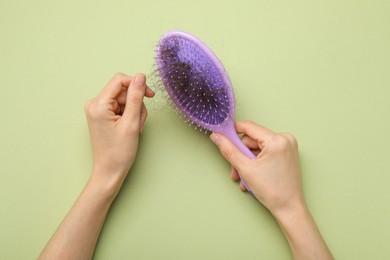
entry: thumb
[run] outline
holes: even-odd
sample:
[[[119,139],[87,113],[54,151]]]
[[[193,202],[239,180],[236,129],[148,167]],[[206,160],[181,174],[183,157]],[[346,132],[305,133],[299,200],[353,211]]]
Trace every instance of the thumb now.
[[[141,112],[143,103],[143,99],[145,94],[146,88],[145,80],[145,75],[141,74],[138,74],[131,82],[128,88],[127,94],[127,98],[125,107],[123,115],[132,121],[136,121],[138,122],[141,115]]]
[[[210,139],[216,144],[224,158],[236,169],[240,172],[242,170],[243,166],[248,164],[249,160],[249,158],[242,153],[228,138],[221,134],[214,132],[210,135]]]

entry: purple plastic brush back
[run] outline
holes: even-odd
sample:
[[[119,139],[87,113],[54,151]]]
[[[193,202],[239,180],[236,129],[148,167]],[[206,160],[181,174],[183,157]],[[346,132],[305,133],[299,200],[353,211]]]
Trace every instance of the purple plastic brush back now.
[[[223,66],[214,53],[200,40],[194,36],[185,32],[179,31],[170,31],[163,35],[160,39],[156,52],[156,60],[161,80],[167,91],[170,97],[179,110],[189,119],[200,127],[215,132],[217,132],[227,137],[247,156],[251,158],[255,158],[255,156],[241,141],[237,134],[235,127],[235,105],[233,89],[228,75]],[[241,180],[249,192],[252,193],[242,177]]]

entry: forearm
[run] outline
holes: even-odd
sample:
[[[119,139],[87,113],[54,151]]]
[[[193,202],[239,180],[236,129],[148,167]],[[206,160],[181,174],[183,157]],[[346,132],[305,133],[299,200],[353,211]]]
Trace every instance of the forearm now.
[[[105,180],[92,174],[91,178],[86,185],[84,189],[70,211],[44,249],[38,259],[91,259],[102,227],[104,223],[107,213],[122,183],[122,179],[116,179]]]
[[[323,239],[318,229],[312,216],[304,203],[300,203],[284,211],[280,211],[274,214],[289,243],[294,259],[334,259],[331,253]]]

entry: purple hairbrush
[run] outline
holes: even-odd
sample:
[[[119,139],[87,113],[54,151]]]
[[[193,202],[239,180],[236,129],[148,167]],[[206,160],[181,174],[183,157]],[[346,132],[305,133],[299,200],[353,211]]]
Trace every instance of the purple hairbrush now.
[[[255,158],[255,156],[241,141],[237,134],[235,127],[235,106],[234,95],[231,83],[226,71],[221,63],[212,51],[200,40],[194,36],[181,31],[170,31],[163,35],[160,39],[156,52],[156,60],[159,73],[161,80],[173,102],[181,112],[186,117],[200,127],[211,131],[220,133],[227,137],[247,156],[251,158]],[[252,194],[244,179],[240,178],[248,191]]]

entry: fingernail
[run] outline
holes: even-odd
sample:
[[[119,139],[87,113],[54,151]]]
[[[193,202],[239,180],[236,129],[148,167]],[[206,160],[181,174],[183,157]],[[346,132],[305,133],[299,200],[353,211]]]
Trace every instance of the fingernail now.
[[[216,144],[218,144],[221,140],[220,136],[216,133],[214,132],[210,135],[210,139]]]
[[[155,92],[148,86],[147,85],[147,89],[152,95],[153,97],[155,94]]]
[[[143,85],[145,82],[145,75],[141,74],[137,74],[139,75],[136,75],[135,79],[135,83],[138,85]]]

